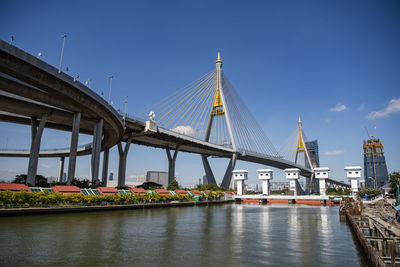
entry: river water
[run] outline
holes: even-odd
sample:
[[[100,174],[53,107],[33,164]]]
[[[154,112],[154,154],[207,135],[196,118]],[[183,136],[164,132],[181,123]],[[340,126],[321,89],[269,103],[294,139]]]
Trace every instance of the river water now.
[[[106,266],[114,265],[125,266],[365,266],[365,262],[359,251],[349,227],[345,222],[339,222],[338,207],[275,204],[271,205],[256,205],[226,204],[205,206],[98,212],[10,217],[0,218],[0,266],[45,265]]]

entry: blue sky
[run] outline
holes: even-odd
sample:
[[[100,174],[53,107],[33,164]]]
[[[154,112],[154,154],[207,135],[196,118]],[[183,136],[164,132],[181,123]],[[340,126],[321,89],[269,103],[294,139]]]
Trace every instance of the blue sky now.
[[[308,139],[318,139],[321,165],[330,167],[332,178],[343,180],[344,174],[343,168],[348,165],[363,165],[362,142],[367,136],[364,127],[368,127],[371,132],[376,124],[376,136],[382,139],[389,172],[400,170],[400,143],[398,139],[400,127],[400,1],[113,1],[11,1],[3,0],[0,5],[0,38],[8,42],[13,35],[15,45],[34,55],[42,53],[42,60],[58,67],[62,41],[60,35],[67,33],[63,67],[68,67],[70,76],[78,74],[81,82],[91,79],[90,87],[99,93],[108,91],[108,75],[114,74],[112,100],[116,109],[123,108],[123,101],[128,95],[128,113],[137,114],[182,87],[215,68],[216,53],[221,50],[224,71],[276,148],[280,147],[296,128],[298,117],[302,117],[304,129]],[[144,175],[147,170],[168,170],[166,151],[133,145],[128,157],[127,176]],[[17,148],[30,148],[30,127],[0,122],[0,147]],[[178,180],[185,185],[194,184],[204,173],[199,155],[179,153],[176,169]],[[9,179],[20,173],[26,173],[28,159],[0,158],[0,179]],[[45,129],[41,148],[64,147],[69,141],[70,133]],[[47,176],[56,176],[58,172],[58,159],[40,159],[38,172]],[[249,183],[257,183],[256,170],[265,166],[238,161],[237,168],[249,170]],[[77,177],[88,177],[90,157],[80,157],[77,164]],[[226,159],[211,159],[217,180],[221,181],[227,163]],[[116,174],[118,165],[116,147],[110,155],[110,170]],[[90,142],[90,136],[80,135],[79,144]],[[276,180],[284,181],[282,171],[276,170]]]

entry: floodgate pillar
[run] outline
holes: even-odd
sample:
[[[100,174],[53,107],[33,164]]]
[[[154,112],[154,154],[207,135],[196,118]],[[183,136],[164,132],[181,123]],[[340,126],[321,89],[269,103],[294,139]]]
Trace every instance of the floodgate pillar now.
[[[358,193],[358,181],[361,177],[361,170],[363,169],[359,166],[349,166],[344,168],[345,172],[346,171],[347,180],[348,178],[351,182],[351,189],[353,197],[357,197]]]
[[[326,179],[330,178],[329,177],[329,171],[330,169],[325,167],[322,167],[318,168],[314,168],[314,171],[315,177],[319,182],[319,194],[322,196],[326,196]]]
[[[273,177],[273,170],[269,169],[260,169],[258,170],[257,170],[259,178],[262,182],[262,194],[265,195],[271,195],[270,181]]]
[[[300,174],[300,169],[296,168],[288,168],[283,171],[285,171],[286,179],[290,180],[289,181],[290,187],[290,191],[292,191],[295,196],[297,196],[299,192],[298,191],[298,181]]]
[[[243,195],[245,192],[245,186],[244,181],[248,179],[248,171],[246,170],[233,170],[232,172],[234,180],[236,183],[237,191],[237,195]]]

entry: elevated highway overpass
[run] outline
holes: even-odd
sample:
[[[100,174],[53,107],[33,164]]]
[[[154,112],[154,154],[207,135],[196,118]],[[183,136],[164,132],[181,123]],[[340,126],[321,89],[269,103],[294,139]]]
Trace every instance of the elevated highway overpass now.
[[[119,153],[119,172],[118,176],[119,184],[125,184],[125,171],[127,154],[131,143],[165,149],[169,160],[169,176],[174,175],[175,162],[177,151],[200,154],[204,158],[211,156],[231,159],[232,166],[232,155],[237,159],[283,169],[296,167],[300,169],[303,176],[310,177],[313,171],[303,166],[281,158],[247,151],[243,151],[201,140],[159,127],[151,129],[146,129],[146,122],[136,118],[121,115],[101,97],[78,81],[41,60],[3,41],[0,41],[0,121],[30,125],[32,134],[32,143],[30,149],[25,151],[9,150],[0,150],[0,156],[14,156],[29,157],[28,176],[29,183],[33,184],[36,174],[38,157],[70,157],[68,169],[68,182],[73,180],[75,173],[76,156],[85,155],[91,155],[92,182],[99,180],[99,170],[100,152],[104,150],[104,160],[102,178],[105,182],[107,178],[109,149],[117,144]],[[69,148],[48,150],[40,150],[41,135],[44,128],[49,128],[71,132],[71,144]],[[78,139],[79,133],[93,135],[93,143],[78,147]],[[170,154],[170,150],[175,150],[174,156]]]

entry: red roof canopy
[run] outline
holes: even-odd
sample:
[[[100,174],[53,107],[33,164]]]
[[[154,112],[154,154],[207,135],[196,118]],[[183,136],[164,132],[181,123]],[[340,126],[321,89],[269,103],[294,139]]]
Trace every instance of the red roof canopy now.
[[[130,190],[133,194],[138,195],[144,195],[148,193],[144,188],[130,188]]]
[[[196,195],[201,195],[201,192],[198,190],[191,190],[192,193]]]
[[[113,187],[97,187],[96,189],[98,190],[101,195],[112,195],[117,194],[119,195],[120,193],[117,188]]]
[[[230,191],[225,191],[225,193],[232,195],[234,194]]]
[[[170,195],[169,191],[165,189],[155,189],[155,192],[162,195]]]
[[[51,188],[56,192],[61,193],[66,195],[67,194],[75,193],[82,194],[82,193],[79,187],[75,186],[70,186],[56,185]]]
[[[0,183],[0,191],[4,191],[8,190],[14,192],[24,191],[31,192],[29,187],[28,186],[24,184],[10,183]]]
[[[177,189],[174,191],[178,194],[184,195],[188,195],[188,192],[182,189]]]

